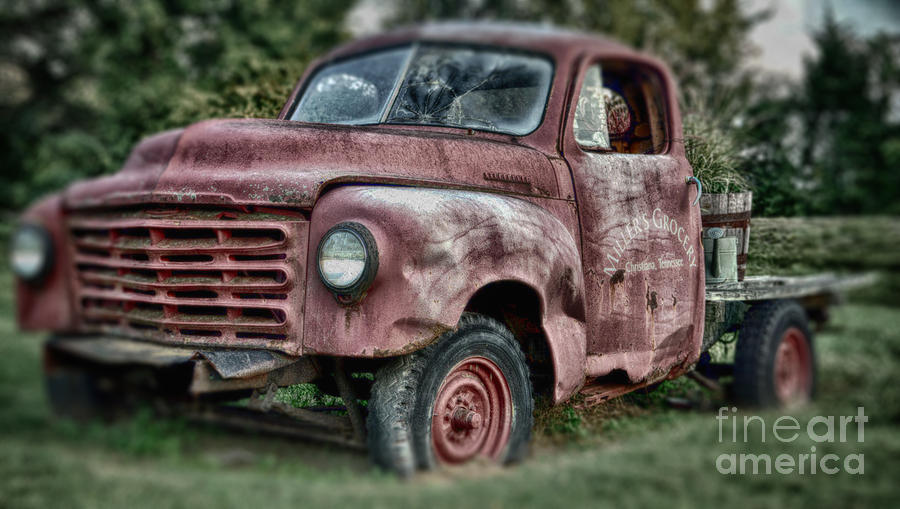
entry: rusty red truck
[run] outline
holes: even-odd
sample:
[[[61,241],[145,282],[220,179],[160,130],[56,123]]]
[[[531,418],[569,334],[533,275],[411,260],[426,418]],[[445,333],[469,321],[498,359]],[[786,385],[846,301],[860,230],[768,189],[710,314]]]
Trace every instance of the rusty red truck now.
[[[375,463],[402,472],[464,462],[480,455],[504,463],[524,456],[530,438],[535,396],[560,404],[581,393],[590,404],[696,370],[717,372],[704,354],[726,331],[740,334],[733,373],[735,394],[743,404],[772,405],[807,399],[813,394],[815,369],[808,317],[820,318],[831,290],[809,279],[706,285],[698,184],[685,157],[675,83],[664,63],[626,47],[595,36],[545,29],[490,25],[437,24],[410,28],[351,42],[311,64],[276,119],[215,119],[152,136],[140,142],[117,174],[75,184],[29,208],[12,240],[12,263],[18,278],[18,320],[23,329],[52,331],[44,356],[50,402],[60,414],[101,414],[136,398],[179,402],[184,411],[236,423],[252,416],[259,427],[368,447]],[[308,382],[344,400],[340,409],[294,408],[275,399],[277,388]],[[215,404],[252,396],[244,406]]]

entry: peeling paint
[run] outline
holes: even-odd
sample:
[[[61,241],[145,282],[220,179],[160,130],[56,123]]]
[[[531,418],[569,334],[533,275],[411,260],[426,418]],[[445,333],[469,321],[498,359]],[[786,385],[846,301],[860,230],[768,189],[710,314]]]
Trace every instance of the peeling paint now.
[[[570,351],[553,345],[574,341],[584,344],[583,331],[572,327],[584,318],[583,282],[579,252],[569,228],[546,209],[530,200],[487,193],[393,187],[347,186],[333,190],[321,198],[311,218],[310,245],[314,246],[330,227],[342,221],[357,221],[371,230],[379,250],[379,271],[366,297],[358,304],[359,312],[350,313],[318,282],[313,259],[308,260],[308,276],[313,283],[307,288],[305,348],[321,353],[345,356],[361,356],[363,347],[377,356],[394,355],[432,340],[436,331],[454,328],[470,298],[481,288],[495,281],[516,281],[533,288],[540,297],[545,320],[567,325],[547,332],[551,350]],[[575,358],[560,355],[553,363],[566,373],[565,386],[578,386],[583,380],[583,349]]]
[[[281,204],[310,209],[326,183],[358,182],[435,184],[439,185],[487,189],[497,192],[556,198],[558,190],[554,167],[541,152],[527,147],[475,137],[428,131],[422,128],[384,129],[350,126],[311,125],[281,120],[253,119],[228,119],[199,122],[165,138],[166,146],[159,149],[161,142],[145,143],[136,147],[131,159],[149,158],[159,163],[155,165],[134,163],[116,175],[74,185],[65,194],[66,205],[72,208],[170,199],[182,203],[219,203],[223,201],[256,205]],[[486,179],[484,175],[503,175],[498,179]],[[167,160],[163,149],[169,150]]]
[[[571,169],[583,239],[582,254],[585,266],[609,276],[609,289],[599,284],[589,286],[586,294],[589,337],[587,351],[590,356],[602,356],[605,360],[594,365],[599,369],[623,370],[634,383],[642,382],[656,370],[664,374],[680,365],[679,353],[664,346],[671,336],[687,329],[693,332],[684,351],[694,351],[693,343],[700,344],[704,295],[703,277],[693,258],[699,250],[700,216],[698,208],[690,205],[690,189],[683,183],[692,173],[681,144],[673,141],[681,138],[680,115],[668,72],[656,61],[641,58],[633,60],[636,69],[659,76],[665,95],[659,102],[668,104],[665,126],[668,147],[657,154],[600,152],[581,149],[573,136],[574,108],[568,112],[561,142],[564,157]],[[598,61],[588,58],[582,62],[578,75],[583,78],[587,69]],[[671,306],[662,306],[662,288],[668,300],[671,294]],[[580,83],[576,83],[571,97],[578,96]],[[604,375],[608,372],[588,372],[593,375]]]

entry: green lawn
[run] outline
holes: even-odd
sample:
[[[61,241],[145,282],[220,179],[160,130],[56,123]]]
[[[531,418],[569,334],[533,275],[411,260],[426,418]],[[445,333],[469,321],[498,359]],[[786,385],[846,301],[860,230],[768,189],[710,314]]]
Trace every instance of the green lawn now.
[[[775,442],[768,432],[764,444],[755,433],[748,444],[719,443],[715,408],[720,403],[685,380],[670,381],[654,393],[628,396],[586,411],[567,406],[539,412],[534,451],[523,464],[508,468],[479,465],[422,475],[406,482],[370,469],[364,455],[318,445],[189,425],[179,420],[157,419],[147,412],[115,425],[62,423],[51,418],[42,394],[39,354],[41,336],[16,332],[12,316],[11,290],[0,295],[0,502],[0,507],[223,507],[402,506],[456,507],[583,506],[590,503],[620,506],[814,506],[823,507],[892,506],[900,495],[900,356],[900,308],[885,305],[864,295],[835,310],[831,324],[816,337],[820,363],[819,398],[814,405],[793,412],[802,425],[815,415],[854,415],[861,405],[868,416],[864,443],[815,444],[804,436],[792,443]],[[865,475],[721,475],[716,468],[716,458],[724,453],[808,454],[814,444],[818,454],[864,454]],[[665,394],[687,396],[706,403],[695,410],[674,410],[664,403]],[[0,285],[10,289],[12,280],[5,271],[0,274]],[[779,413],[765,413],[769,428]],[[760,238],[772,232],[759,224]]]

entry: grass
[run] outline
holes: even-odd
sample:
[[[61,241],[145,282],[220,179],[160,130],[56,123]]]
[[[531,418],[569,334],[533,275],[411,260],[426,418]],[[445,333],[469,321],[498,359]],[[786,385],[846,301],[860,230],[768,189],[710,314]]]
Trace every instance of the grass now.
[[[900,306],[900,218],[887,216],[860,216],[856,217],[777,218],[753,218],[751,222],[750,249],[748,260],[748,273],[753,274],[804,274],[822,271],[850,272],[875,271],[880,272],[880,282],[875,286],[856,291],[852,295],[857,302]]]
[[[306,407],[314,407],[319,406],[326,407],[343,405],[342,398],[323,393],[313,384],[299,384],[293,386],[280,388],[276,396],[276,400],[301,408]]]
[[[751,224],[750,250],[748,268],[753,273],[802,273],[819,270],[867,270],[900,271],[900,218],[888,216],[861,216],[857,217],[772,218],[753,218]]]
[[[516,467],[502,468],[478,464],[401,481],[370,468],[364,455],[319,445],[190,425],[178,419],[160,419],[147,412],[114,424],[78,424],[52,419],[43,398],[39,354],[41,335],[17,333],[13,321],[11,292],[0,295],[0,491],[0,506],[7,507],[308,507],[484,506],[502,507],[614,505],[628,507],[659,505],[682,507],[711,504],[742,507],[783,506],[853,507],[894,505],[900,493],[896,480],[900,472],[900,333],[900,309],[864,296],[835,311],[831,324],[816,337],[820,368],[818,401],[793,413],[802,424],[815,415],[852,415],[863,405],[869,418],[863,443],[815,444],[804,438],[786,444],[752,435],[748,443],[719,443],[715,409],[720,402],[685,378],[667,382],[653,392],[633,394],[584,410],[573,404],[541,409],[536,416],[535,441],[531,457]],[[718,455],[744,452],[798,455],[808,453],[814,444],[820,454],[865,454],[865,475],[721,475],[715,467]],[[297,404],[328,403],[308,387],[279,392],[279,399]],[[852,262],[852,253],[837,253],[801,239],[794,241],[842,263]],[[704,402],[693,410],[677,410],[665,404],[668,395]],[[815,263],[780,244],[771,244],[799,261],[790,270],[812,270]],[[777,231],[754,219],[753,246]],[[894,267],[891,256],[872,251],[884,270]],[[756,248],[750,264],[778,259]],[[857,222],[859,228],[891,227],[877,219]],[[10,275],[1,272],[0,285],[10,288]],[[770,425],[779,414],[761,413]],[[814,230],[793,228],[795,237]],[[866,242],[882,242],[881,236],[873,235]],[[857,238],[869,238],[870,233],[856,232]]]

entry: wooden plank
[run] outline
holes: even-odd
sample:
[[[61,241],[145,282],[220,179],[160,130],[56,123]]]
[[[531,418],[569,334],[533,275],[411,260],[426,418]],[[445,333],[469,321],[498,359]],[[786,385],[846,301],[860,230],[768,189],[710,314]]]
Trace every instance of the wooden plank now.
[[[855,288],[871,285],[877,280],[877,274],[871,273],[841,276],[830,273],[825,273],[806,276],[755,276],[747,277],[744,281],[729,283],[711,284],[706,286],[706,301],[751,301],[807,297],[816,295],[833,294]]]

